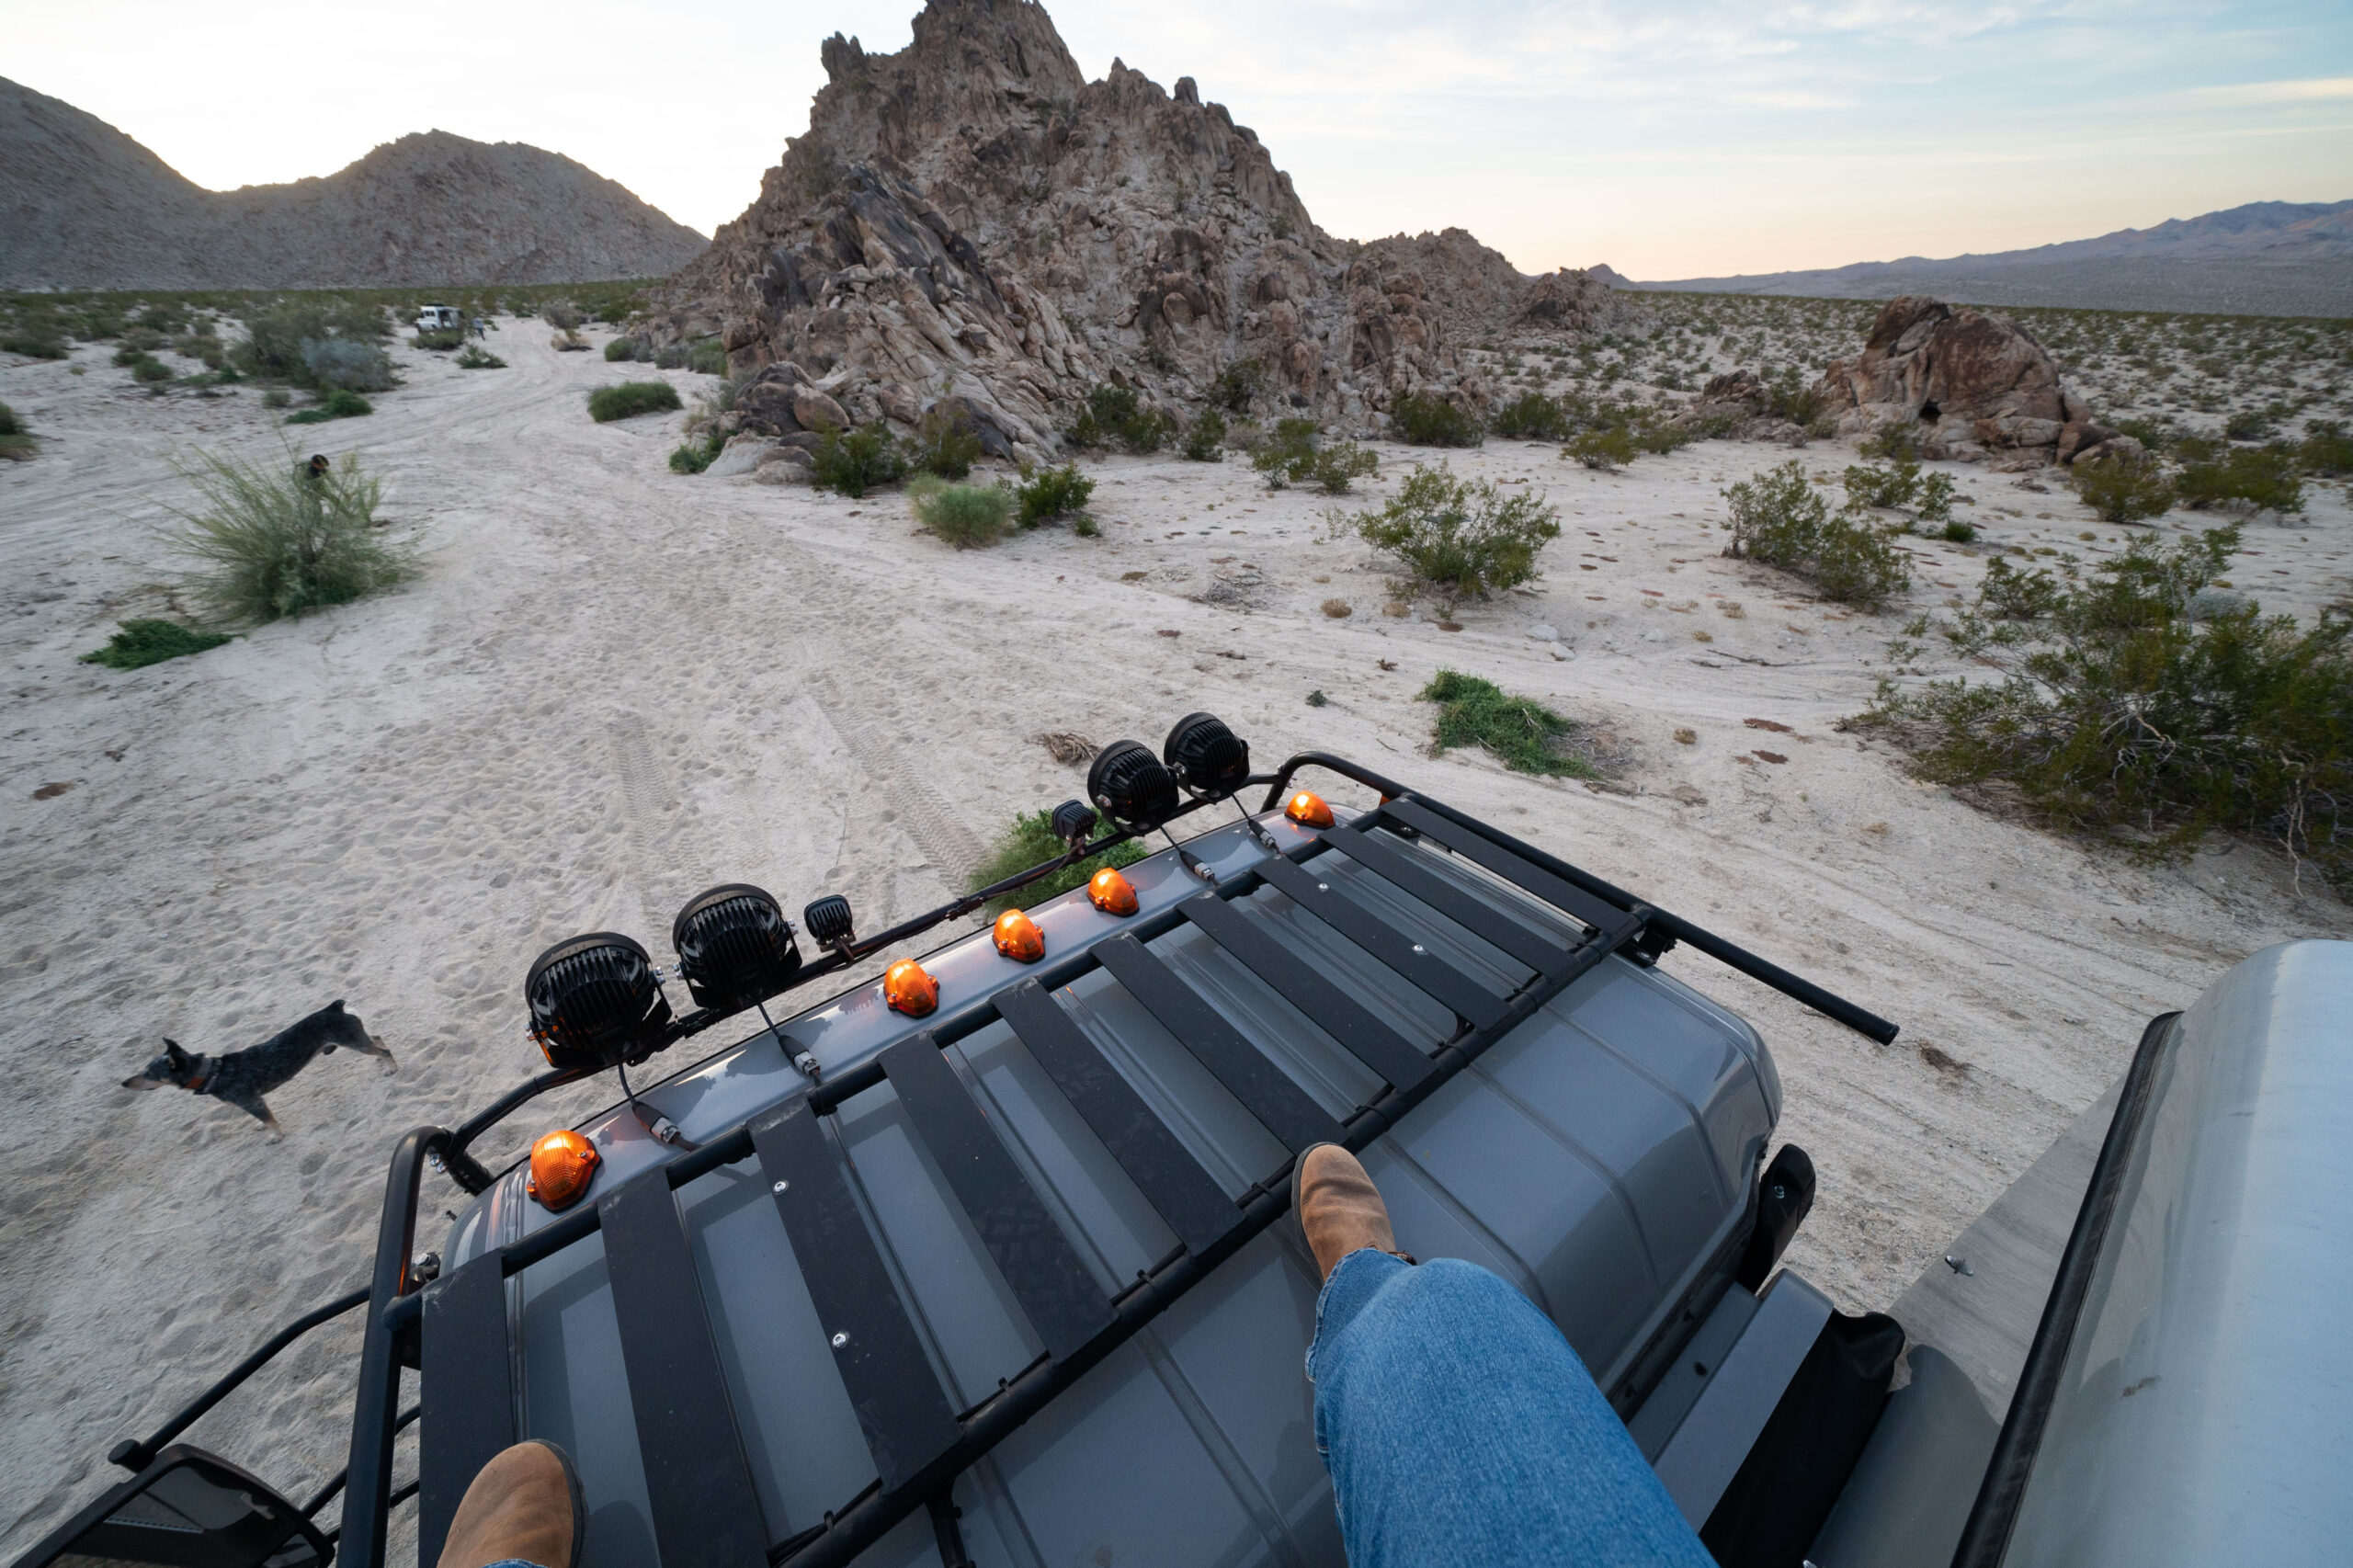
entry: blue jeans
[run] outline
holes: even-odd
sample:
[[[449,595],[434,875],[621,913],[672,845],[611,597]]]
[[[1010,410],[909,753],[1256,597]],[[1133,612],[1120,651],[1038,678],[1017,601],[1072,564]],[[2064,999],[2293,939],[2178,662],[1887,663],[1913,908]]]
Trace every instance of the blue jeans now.
[[[1330,1471],[1350,1568],[1427,1568],[1431,1564],[1714,1567],[1706,1551],[1560,1332],[1518,1290],[1469,1262],[1440,1258],[1418,1267],[1369,1248],[1343,1257],[1324,1288],[1306,1369],[1315,1386],[1315,1440]]]

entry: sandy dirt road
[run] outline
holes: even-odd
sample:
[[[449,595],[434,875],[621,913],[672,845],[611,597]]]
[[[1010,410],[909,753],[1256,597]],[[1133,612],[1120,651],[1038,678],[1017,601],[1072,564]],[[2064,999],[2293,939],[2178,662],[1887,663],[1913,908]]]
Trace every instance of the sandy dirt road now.
[[[1127,458],[1095,464],[1102,540],[1042,529],[993,551],[958,553],[912,531],[904,504],[667,472],[677,415],[592,425],[585,391],[648,369],[550,351],[537,324],[509,321],[492,342],[513,368],[473,373],[401,349],[406,383],[370,417],[285,433],[254,397],[147,400],[105,362],[0,366],[0,393],[52,439],[38,462],[0,466],[0,1052],[14,1110],[0,1134],[0,1554],[18,1551],[101,1483],[107,1446],[148,1426],[280,1321],[362,1280],[390,1142],[409,1125],[453,1120],[530,1072],[519,981],[535,952],[573,931],[618,927],[665,951],[669,915],[703,885],[751,880],[795,907],[824,890],[847,892],[870,927],[947,898],[1005,818],[1078,792],[1032,737],[1048,729],[1157,741],[1190,708],[1219,711],[1268,760],[1310,745],[1353,755],[1482,814],[1901,1021],[1902,1040],[1877,1047],[1684,951],[1668,967],[1754,1017],[1775,1051],[1789,1096],[1782,1132],[1813,1153],[1823,1196],[1790,1259],[1852,1309],[1882,1306],[2122,1068],[2142,1024],[2272,940],[2349,929],[2341,905],[2289,894],[2279,863],[2250,849],[2148,870],[1987,816],[1906,777],[1893,753],[1834,727],[1867,701],[1896,619],[1850,615],[1719,554],[1720,485],[1792,454],[1713,442],[1604,478],[1516,443],[1451,456],[1457,470],[1544,488],[1563,510],[1541,592],[1461,610],[1461,631],[1382,615],[1383,570],[1360,544],[1325,541],[1320,497],[1264,492],[1245,467]],[[426,551],[426,575],[392,595],[258,631],[203,656],[123,674],[74,662],[120,618],[168,607],[153,528],[187,491],[171,460],[204,446],[272,460],[354,449],[387,478],[387,516]],[[1623,758],[1622,793],[1508,775],[1480,754],[1427,756],[1432,710],[1413,697],[1442,665],[1551,700],[1606,733]],[[118,1088],[170,1035],[199,1051],[242,1048],[338,996],[399,1054],[396,1074],[339,1053],[272,1096],[285,1142],[219,1103]],[[342,1465],[352,1335],[326,1331],[193,1434],[298,1495]],[[2290,608],[2343,594],[2347,521],[2339,498],[2261,541]],[[1989,532],[2073,540],[2074,502],[1962,470]],[[1924,544],[1915,609],[1973,582],[1974,556]],[[611,1096],[596,1085],[517,1124],[511,1146]],[[1385,448],[1381,490],[1427,454]]]

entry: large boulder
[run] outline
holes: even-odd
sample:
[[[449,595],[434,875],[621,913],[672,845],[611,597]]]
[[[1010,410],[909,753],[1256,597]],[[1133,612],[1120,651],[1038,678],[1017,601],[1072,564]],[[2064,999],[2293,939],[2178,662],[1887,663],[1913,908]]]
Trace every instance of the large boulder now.
[[[1896,423],[1918,426],[1927,456],[1975,460],[1992,455],[2002,467],[2038,466],[2064,460],[2097,442],[2086,439],[2089,410],[2063,382],[2055,360],[2032,335],[2006,316],[1915,295],[1888,301],[1859,356],[1834,361],[1815,387],[1845,434],[1865,434]]]
[[[808,377],[795,362],[779,361],[765,366],[751,381],[737,390],[733,406],[737,430],[768,436],[790,435],[808,427],[800,422],[796,412],[798,394],[807,387]]]

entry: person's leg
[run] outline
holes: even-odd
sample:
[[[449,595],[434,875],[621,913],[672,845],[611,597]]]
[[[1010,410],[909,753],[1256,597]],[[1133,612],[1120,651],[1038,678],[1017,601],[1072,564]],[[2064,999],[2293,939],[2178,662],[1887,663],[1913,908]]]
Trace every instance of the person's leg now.
[[[1329,1145],[1302,1159],[1299,1212],[1327,1276],[1307,1369],[1315,1385],[1316,1440],[1334,1479],[1336,1501],[1351,1568],[1395,1568],[1440,1562],[1710,1567],[1711,1560],[1572,1349],[1551,1322],[1509,1284],[1474,1265],[1445,1258],[1417,1267],[1396,1254],[1378,1197],[1351,1155]]]

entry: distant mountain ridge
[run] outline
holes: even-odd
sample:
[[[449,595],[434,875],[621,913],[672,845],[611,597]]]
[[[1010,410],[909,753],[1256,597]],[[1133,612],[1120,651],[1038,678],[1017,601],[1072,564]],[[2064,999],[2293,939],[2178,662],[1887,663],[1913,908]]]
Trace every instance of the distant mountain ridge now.
[[[1640,283],[1619,281],[1613,286],[1642,290],[1868,299],[1922,293],[1974,303],[2336,317],[2353,316],[2353,201],[2303,204],[2265,201],[2085,239],[2014,251],[1935,259],[1915,256],[1824,269]]]
[[[400,137],[331,176],[215,193],[194,185],[130,136],[72,105],[0,78],[0,288],[156,289],[364,287],[563,282],[667,275],[700,253],[708,242],[608,179],[562,155],[517,142],[484,143],[439,131]]]

